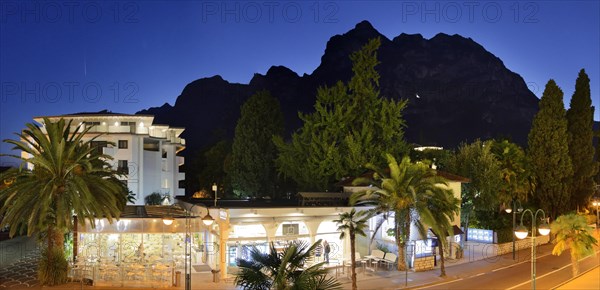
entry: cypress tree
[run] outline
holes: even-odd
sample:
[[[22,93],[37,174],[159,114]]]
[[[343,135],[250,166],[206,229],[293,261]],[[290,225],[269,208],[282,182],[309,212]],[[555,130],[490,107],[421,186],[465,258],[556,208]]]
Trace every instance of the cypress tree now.
[[[594,178],[597,168],[594,159],[595,150],[593,144],[593,109],[590,94],[590,80],[584,69],[581,69],[577,78],[574,92],[570,102],[570,107],[567,112],[567,116],[569,137],[569,154],[572,161],[573,169],[573,177],[570,182],[571,200],[571,207],[576,208],[579,206],[585,206],[594,192]]]
[[[572,166],[568,148],[567,120],[563,102],[563,93],[553,79],[547,83],[539,105],[539,110],[534,118],[528,138],[528,152],[534,176],[537,184],[534,193],[534,197],[542,209],[546,210],[550,217],[554,218],[570,209],[570,192],[568,188],[568,182],[572,176]]]
[[[278,100],[271,96],[268,91],[260,91],[248,99],[241,108],[241,115],[236,126],[232,150],[231,163],[229,171],[234,195],[239,197],[274,196],[276,190],[277,176],[274,161],[276,157],[276,147],[272,140],[274,135],[281,135],[284,129],[283,122],[283,114]]]

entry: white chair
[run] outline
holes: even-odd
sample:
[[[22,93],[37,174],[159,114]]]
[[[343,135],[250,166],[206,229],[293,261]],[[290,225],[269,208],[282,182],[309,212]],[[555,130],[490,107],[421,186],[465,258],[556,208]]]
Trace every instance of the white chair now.
[[[371,263],[375,262],[376,266],[377,267],[379,263],[380,262],[384,260],[385,253],[383,251],[379,250],[373,250],[371,256],[369,256],[369,259],[372,260]]]
[[[397,255],[396,255],[392,253],[386,253],[384,259],[381,261],[383,264],[388,266],[388,271],[391,266],[396,264],[397,259]]]
[[[365,258],[361,258],[361,256],[359,252],[355,252],[355,258],[356,266],[362,266],[364,267],[369,260],[370,259]],[[352,265],[352,263],[351,258],[347,260],[346,260],[344,264],[344,268],[347,267],[351,267]]]

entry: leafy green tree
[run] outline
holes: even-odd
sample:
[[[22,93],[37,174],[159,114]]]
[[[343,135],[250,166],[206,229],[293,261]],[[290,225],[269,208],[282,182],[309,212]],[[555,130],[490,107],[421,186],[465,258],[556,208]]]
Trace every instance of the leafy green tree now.
[[[431,165],[436,167],[435,169],[445,170],[448,162],[452,155],[452,151],[443,149],[427,149],[420,151],[414,149],[410,151],[410,157],[412,161],[419,162],[424,162]]]
[[[539,110],[534,118],[528,139],[528,153],[533,175],[536,180],[535,198],[542,208],[549,210],[549,216],[553,219],[570,208],[571,196],[568,183],[573,175],[571,160],[569,156],[567,122],[563,101],[563,92],[556,84],[554,80],[550,80],[547,84],[539,104]]]
[[[321,239],[311,246],[303,242],[296,242],[289,245],[280,253],[277,252],[273,243],[270,244],[270,253],[262,253],[257,247],[251,247],[249,255],[249,260],[239,259],[237,261],[239,271],[235,278],[235,284],[245,289],[258,290],[301,290],[308,289],[312,290],[341,289],[339,282],[332,277],[327,277],[327,270],[322,267],[324,263],[320,263],[304,268],[305,264],[314,253],[316,247],[321,244]]]
[[[350,239],[351,257],[351,271],[352,289],[355,290],[357,289],[356,273],[356,258],[355,254],[356,252],[356,248],[355,243],[356,235],[362,236],[366,236],[365,229],[369,228],[368,227],[368,221],[371,216],[367,211],[363,211],[357,212],[354,208],[349,212],[344,212],[339,215],[339,219],[333,221],[338,224],[337,230],[340,231],[340,239],[344,239],[346,237],[346,233],[348,234]]]
[[[379,95],[379,75],[374,67],[378,64],[377,51],[381,40],[377,38],[370,41],[358,51],[351,55],[354,75],[348,83],[339,82],[330,87],[318,88],[314,114],[299,114],[304,126],[293,134],[290,142],[286,144],[280,136],[274,139],[279,151],[277,161],[278,171],[297,182],[300,190],[326,190],[343,177],[360,175],[364,169],[363,165],[369,163],[382,165],[386,163],[382,153],[387,152],[401,157],[409,152],[403,134],[405,125],[402,114],[406,101],[389,100]]]
[[[508,205],[512,206],[511,201],[514,199],[522,202],[527,201],[534,187],[534,183],[531,174],[531,170],[529,170],[525,152],[520,146],[507,140],[494,140],[491,144],[491,151],[500,163],[501,173],[501,186],[500,188],[502,201]]]
[[[555,245],[552,251],[552,255],[561,255],[567,248],[570,249],[573,277],[577,276],[579,269],[579,260],[586,256],[594,254],[594,245],[598,242],[593,236],[591,227],[587,223],[585,217],[572,213],[564,215],[558,217],[555,221],[551,223],[551,232],[556,235],[554,241]]]
[[[273,136],[283,134],[283,117],[278,100],[272,97],[268,91],[260,91],[248,99],[241,109],[241,115],[236,127],[232,150],[232,158],[230,174],[234,194],[239,197],[254,196],[274,196],[277,181],[277,175],[274,161],[277,151],[273,142]]]
[[[571,207],[586,206],[590,198],[594,193],[594,177],[597,172],[597,164],[594,160],[595,151],[593,144],[594,131],[593,130],[593,120],[594,108],[593,110],[590,94],[590,79],[582,68],[576,81],[575,90],[570,101],[570,107],[567,112],[566,116],[567,120],[569,137],[569,155],[572,161],[573,171],[573,175],[570,183],[571,201]]]
[[[26,229],[28,235],[40,233],[46,244],[43,253],[47,256],[40,261],[39,279],[42,285],[54,285],[66,282],[67,266],[64,251],[64,233],[73,228],[73,214],[77,215],[80,225],[87,223],[94,226],[96,217],[105,217],[111,222],[118,217],[127,200],[128,191],[126,186],[117,178],[117,174],[108,163],[110,156],[101,154],[89,145],[94,139],[83,141],[83,137],[90,129],[81,130],[80,125],[72,131],[71,122],[67,123],[62,119],[56,122],[44,119],[46,135],[37,124],[27,124],[27,129],[17,135],[21,140],[3,140],[14,145],[14,149],[28,153],[31,157],[24,157],[16,155],[9,155],[33,166],[32,170],[21,168],[9,170],[3,174],[3,180],[11,180],[11,185],[0,190],[0,215],[4,216],[0,227],[10,225],[10,235],[14,236],[18,231],[22,232]]]
[[[497,212],[500,204],[511,199],[511,196],[503,196],[499,190],[502,186],[502,171],[501,164],[492,151],[492,141],[484,142],[477,140],[470,144],[461,144],[458,149],[448,160],[445,169],[450,172],[470,179],[470,182],[462,185],[461,219],[466,228],[478,222],[478,216],[488,216],[490,213]],[[484,225],[485,229],[490,227]]]
[[[394,218],[394,234],[398,250],[398,270],[404,270],[406,266],[405,246],[410,236],[410,224],[414,223],[422,236],[426,236],[426,224],[435,229],[442,224],[435,222],[443,219],[434,217],[430,207],[432,203],[443,205],[444,201],[438,198],[453,194],[447,186],[445,179],[437,176],[435,171],[423,163],[413,164],[408,157],[404,157],[399,164],[391,154],[385,154],[388,161],[389,176],[382,170],[372,164],[367,164],[366,168],[376,171],[371,178],[357,178],[352,183],[358,185],[371,185],[369,189],[353,194],[350,199],[351,204],[359,204],[372,205],[377,214],[387,215],[393,212]],[[443,230],[437,229],[438,233],[443,234]],[[418,218],[414,217],[413,213],[417,214]]]

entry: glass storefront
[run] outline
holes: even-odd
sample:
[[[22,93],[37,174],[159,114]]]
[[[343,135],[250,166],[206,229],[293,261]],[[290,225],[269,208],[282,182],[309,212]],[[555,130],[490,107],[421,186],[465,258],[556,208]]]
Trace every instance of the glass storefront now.
[[[77,237],[77,258],[72,267],[72,276],[77,279],[83,278],[92,280],[95,286],[131,286],[166,287],[171,286],[176,270],[184,274],[185,263],[186,241],[190,243],[190,251],[189,255],[192,267],[208,267],[215,270],[218,254],[218,237],[209,231],[208,227],[204,226],[199,219],[188,219],[189,224],[186,228],[186,219],[175,219],[171,225],[165,225],[161,219],[140,218],[138,219],[124,219],[110,224],[105,220],[97,220],[94,228],[87,226],[79,230]]]
[[[319,225],[315,239],[315,241],[320,239],[329,243],[330,247],[330,252],[329,257],[330,263],[337,263],[341,264],[345,258],[344,251],[344,241],[339,239],[341,233],[337,230],[338,226],[335,222],[329,221],[324,221]],[[317,252],[316,257],[318,262],[323,261],[322,253]]]
[[[261,251],[266,253],[268,249],[266,231],[263,225],[259,224],[247,224],[243,225],[234,225],[233,230],[229,237],[227,244],[227,255],[226,262],[229,267],[237,267],[237,259],[242,259],[249,260],[249,251],[254,246],[258,247]],[[229,274],[236,271],[228,270]]]

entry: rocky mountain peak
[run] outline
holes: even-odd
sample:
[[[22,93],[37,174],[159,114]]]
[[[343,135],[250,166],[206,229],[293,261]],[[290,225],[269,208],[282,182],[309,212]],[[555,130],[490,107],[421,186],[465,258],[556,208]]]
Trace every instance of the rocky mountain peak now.
[[[269,90],[273,96],[279,99],[284,113],[288,134],[302,125],[296,113],[312,111],[318,87],[349,80],[352,74],[349,56],[374,37],[380,37],[382,43],[378,52],[380,63],[376,68],[381,75],[380,88],[383,96],[396,99],[408,99],[409,103],[403,115],[407,123],[406,138],[410,142],[426,145],[439,145],[447,148],[479,138],[509,137],[518,143],[525,144],[532,119],[537,109],[538,99],[528,89],[523,79],[517,74],[507,69],[500,59],[473,40],[459,35],[438,34],[428,40],[419,34],[400,34],[391,40],[380,33],[367,21],[363,21],[345,33],[331,37],[327,44],[319,66],[312,73],[300,76],[285,66],[272,66],[264,75],[256,73],[249,84],[238,84],[230,83],[218,76],[196,80],[186,86],[173,107],[152,108],[142,112],[155,114],[161,122],[187,128],[184,133],[188,146],[188,152],[214,141],[209,138],[216,125],[231,138],[239,115],[240,107],[248,97],[258,90]]]

